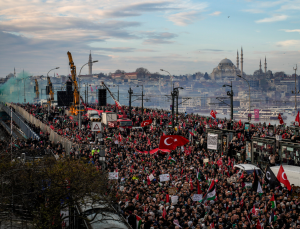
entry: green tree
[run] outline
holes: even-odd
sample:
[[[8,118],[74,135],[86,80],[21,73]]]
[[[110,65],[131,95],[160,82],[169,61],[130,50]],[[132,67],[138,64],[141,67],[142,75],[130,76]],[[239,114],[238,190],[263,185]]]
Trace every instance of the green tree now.
[[[97,203],[101,203],[101,209],[95,212],[94,219],[98,213],[112,211],[111,205],[116,202],[116,195],[114,185],[110,183],[106,172],[98,171],[95,166],[88,164],[82,160],[60,160],[56,161],[53,157],[25,163],[19,161],[11,162],[7,154],[2,157],[0,165],[1,184],[0,213],[10,212],[16,217],[21,217],[22,213],[17,212],[15,208],[21,208],[27,211],[31,218],[32,222],[34,228],[61,228],[62,222],[68,218],[74,218],[76,215],[61,215],[61,211],[66,210],[71,212],[80,206],[88,205],[93,206]],[[76,216],[88,221],[84,215]]]

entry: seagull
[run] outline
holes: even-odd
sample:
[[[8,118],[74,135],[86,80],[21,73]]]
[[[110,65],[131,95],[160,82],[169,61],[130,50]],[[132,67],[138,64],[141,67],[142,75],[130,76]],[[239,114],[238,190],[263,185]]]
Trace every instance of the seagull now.
[[[228,18],[230,17],[229,15]]]

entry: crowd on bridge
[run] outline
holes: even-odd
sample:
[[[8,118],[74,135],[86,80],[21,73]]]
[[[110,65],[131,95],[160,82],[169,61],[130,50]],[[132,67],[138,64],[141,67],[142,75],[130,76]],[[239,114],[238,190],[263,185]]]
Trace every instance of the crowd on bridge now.
[[[134,128],[122,130],[105,127],[103,131],[106,153],[106,169],[112,172],[118,172],[118,183],[116,190],[122,212],[133,229],[142,228],[146,229],[161,228],[256,228],[260,225],[265,228],[300,228],[300,200],[296,188],[292,186],[291,190],[281,186],[273,186],[269,184],[263,175],[259,174],[259,181],[262,185],[262,194],[250,187],[246,187],[243,183],[253,183],[254,177],[252,173],[237,174],[234,164],[247,163],[245,154],[246,138],[259,137],[264,137],[268,135],[268,129],[266,124],[250,124],[249,136],[244,135],[244,122],[232,122],[232,129],[236,131],[227,148],[223,148],[217,151],[207,149],[207,129],[225,129],[232,120],[206,117],[195,114],[179,114],[176,128],[170,128],[172,117],[169,111],[153,109],[146,109],[142,112],[139,108],[133,108],[131,114]],[[32,148],[42,147],[44,152],[52,152],[56,158],[67,157],[78,159],[86,158],[88,162],[102,169],[99,159],[100,140],[90,129],[91,125],[87,116],[83,116],[82,126],[61,108],[51,107],[49,114],[48,109],[35,104],[17,104],[62,136],[73,142],[77,146],[72,148],[70,152],[66,152],[60,142],[49,142],[49,133],[43,133],[35,124],[29,123],[30,127],[41,137],[40,141],[31,140],[15,142],[16,150],[23,147]],[[165,135],[179,135],[189,139],[188,143],[173,150],[163,152],[159,150],[160,137]],[[215,186],[216,194],[214,199],[201,202],[194,200],[194,194],[200,194],[204,197],[213,182]],[[298,140],[299,136],[294,136],[292,131],[282,128],[277,128],[274,133],[280,135],[285,139]],[[107,111],[116,111],[116,106],[110,105],[101,108],[91,105],[91,108]],[[280,161],[271,153],[267,159],[270,165],[277,165]],[[159,177],[163,174],[169,174],[169,180],[161,182]],[[153,124],[140,128],[142,122],[151,119]],[[169,188],[174,188],[176,198],[169,193]],[[271,198],[275,198],[276,207],[272,206]],[[124,107],[125,113],[129,113],[128,107]],[[229,180],[234,176],[236,181]]]

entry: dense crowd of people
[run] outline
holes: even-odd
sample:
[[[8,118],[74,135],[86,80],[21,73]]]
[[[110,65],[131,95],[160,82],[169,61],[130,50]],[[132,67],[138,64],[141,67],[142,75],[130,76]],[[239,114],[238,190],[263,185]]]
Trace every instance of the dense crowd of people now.
[[[257,174],[262,185],[263,194],[258,193],[245,183],[253,183],[254,179],[253,173],[238,174],[234,164],[246,163],[246,140],[255,137],[267,137],[269,133],[266,124],[251,124],[248,136],[244,132],[245,124],[240,122],[233,122],[231,128],[236,132],[226,147],[221,148],[217,151],[207,149],[207,129],[224,129],[231,125],[231,120],[206,117],[195,114],[180,114],[175,129],[169,127],[172,117],[168,111],[151,109],[146,109],[142,112],[139,108],[133,108],[132,113],[133,128],[121,130],[107,127],[103,129],[106,161],[105,168],[111,172],[118,172],[118,183],[116,190],[122,212],[133,229],[142,228],[146,229],[161,228],[257,228],[257,224],[265,228],[300,228],[300,201],[297,188],[293,186],[291,191],[281,186],[271,186],[262,174]],[[42,107],[36,104],[17,104],[33,115],[60,135],[72,141],[74,145],[70,152],[66,152],[60,142],[49,142],[49,133],[43,133],[40,128],[31,123],[27,123],[41,138],[41,140],[16,141],[14,146],[16,150],[23,147],[30,149],[39,148],[43,154],[53,154],[57,159],[69,156],[74,159],[86,158],[88,162],[102,169],[102,165],[99,161],[99,155],[101,142],[90,128],[91,124],[87,116],[83,116],[82,127],[75,119],[60,108],[51,107],[49,114],[46,107]],[[166,135],[180,135],[190,140],[187,144],[169,152],[158,151],[153,153],[159,146],[160,137]],[[199,194],[205,195],[213,181],[217,190],[215,200],[203,201],[194,201],[194,195]],[[291,130],[275,127],[274,133],[292,141],[298,141],[300,136],[295,136]],[[267,162],[271,165],[279,165],[281,161],[278,154],[273,154],[271,148]],[[115,106],[99,107],[91,105],[92,108],[104,111],[116,111]],[[161,174],[169,174],[169,181],[163,181],[159,179]],[[142,122],[151,119],[153,124],[140,128]],[[272,208],[271,199],[274,195],[277,208]],[[128,107],[124,107],[125,113],[129,113]],[[169,188],[176,192],[171,196]],[[235,177],[234,182],[230,178]]]

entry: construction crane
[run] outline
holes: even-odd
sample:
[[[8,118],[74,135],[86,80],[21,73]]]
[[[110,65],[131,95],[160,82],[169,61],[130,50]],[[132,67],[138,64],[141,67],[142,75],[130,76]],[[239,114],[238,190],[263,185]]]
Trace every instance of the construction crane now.
[[[123,113],[123,118],[127,118],[127,116],[121,105],[117,99],[115,98],[113,94],[104,82],[102,81],[101,83],[106,89],[107,90],[114,101],[119,110]]]
[[[39,97],[39,87],[37,79],[35,79],[35,91],[36,95],[35,99],[37,99],[38,101]]]
[[[50,107],[51,105],[51,101],[55,100],[54,99],[54,93],[52,83],[49,76],[47,78],[48,84],[49,96],[48,101]]]
[[[76,115],[80,112],[78,111],[84,111],[84,109],[81,109],[80,106],[79,93],[78,84],[76,78],[76,67],[74,64],[72,56],[70,52],[67,52],[68,57],[69,59],[69,63],[71,71],[71,80],[73,84],[74,88],[73,97],[73,102],[71,106],[70,105],[70,110],[73,115]]]

